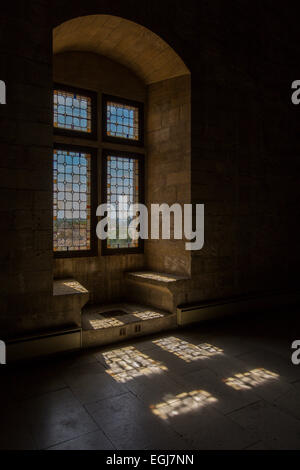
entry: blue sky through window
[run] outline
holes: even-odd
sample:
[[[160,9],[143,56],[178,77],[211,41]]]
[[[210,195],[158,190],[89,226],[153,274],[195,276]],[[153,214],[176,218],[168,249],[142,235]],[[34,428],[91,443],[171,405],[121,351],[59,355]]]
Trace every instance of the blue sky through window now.
[[[54,127],[71,130],[91,133],[91,99],[90,97],[59,90],[54,90]]]
[[[139,111],[137,107],[118,103],[109,101],[107,103],[107,135],[115,137],[128,139],[133,140],[139,140]]]

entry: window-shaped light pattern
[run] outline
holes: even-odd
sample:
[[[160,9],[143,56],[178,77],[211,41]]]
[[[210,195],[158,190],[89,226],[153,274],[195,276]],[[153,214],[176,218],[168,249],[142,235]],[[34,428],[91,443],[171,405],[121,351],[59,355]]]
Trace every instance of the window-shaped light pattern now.
[[[116,209],[115,216],[117,221],[111,221],[111,226],[116,225],[116,231],[108,231],[107,249],[125,249],[138,247],[138,239],[134,239],[130,236],[129,231],[130,224],[136,215],[130,212],[130,205],[138,203],[139,199],[139,185],[140,167],[139,160],[134,157],[126,157],[115,155],[107,156],[107,203],[113,205]],[[114,217],[113,212],[107,217]]]
[[[258,368],[242,373],[238,373],[231,377],[224,379],[225,383],[236,390],[247,390],[265,383],[271,380],[277,380],[279,377],[279,375],[271,371],[267,370],[263,368]]]
[[[53,184],[54,206],[54,251],[59,252],[87,250],[91,249],[90,233],[91,227],[91,155],[83,152],[55,149],[53,161]]]
[[[114,378],[117,382],[125,383],[136,378],[142,376],[149,376],[155,374],[160,374],[167,371],[167,367],[162,363],[150,358],[149,356],[132,346],[122,348],[103,353],[103,357],[107,366],[110,367],[105,371]]]
[[[157,345],[163,349],[175,355],[181,359],[188,363],[194,361],[208,358],[216,355],[223,354],[223,350],[213,345],[207,343],[203,343],[198,345],[193,344],[175,337],[167,337],[158,340],[154,340],[153,343]]]
[[[165,420],[190,412],[194,412],[200,408],[204,407],[213,403],[217,402],[217,399],[208,392],[203,390],[194,390],[190,392],[184,392],[175,396],[171,395],[165,397],[164,401],[155,405],[151,405],[150,408],[154,414],[161,418]]]
[[[139,139],[139,109],[138,107],[111,101],[108,101],[106,107],[106,128],[107,136],[138,141]]]
[[[87,133],[91,133],[92,124],[91,120],[92,110],[91,112],[92,105],[92,101],[90,97],[62,90],[54,90],[54,127],[57,128],[82,132]]]

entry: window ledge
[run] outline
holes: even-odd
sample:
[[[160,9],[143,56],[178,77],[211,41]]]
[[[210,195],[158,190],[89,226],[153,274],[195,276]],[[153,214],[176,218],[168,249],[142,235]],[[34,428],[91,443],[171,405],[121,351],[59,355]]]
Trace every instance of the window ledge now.
[[[141,282],[158,285],[168,287],[172,287],[180,282],[189,280],[189,277],[165,273],[156,272],[150,271],[143,271],[139,272],[130,272],[126,273],[127,279],[135,280],[136,281]]]
[[[53,296],[72,295],[78,295],[89,294],[89,291],[79,283],[79,282],[72,278],[67,278],[69,279],[58,279],[53,281]]]

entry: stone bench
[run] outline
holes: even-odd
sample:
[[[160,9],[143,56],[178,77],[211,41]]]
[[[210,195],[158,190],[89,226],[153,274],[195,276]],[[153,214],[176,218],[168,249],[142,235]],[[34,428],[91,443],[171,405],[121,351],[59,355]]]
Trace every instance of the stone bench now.
[[[136,301],[159,308],[174,313],[178,304],[185,302],[185,292],[187,284],[189,280],[188,276],[183,276],[166,273],[163,273],[151,271],[140,271],[136,272],[129,272],[125,273],[126,285],[127,283],[126,295],[130,301]]]

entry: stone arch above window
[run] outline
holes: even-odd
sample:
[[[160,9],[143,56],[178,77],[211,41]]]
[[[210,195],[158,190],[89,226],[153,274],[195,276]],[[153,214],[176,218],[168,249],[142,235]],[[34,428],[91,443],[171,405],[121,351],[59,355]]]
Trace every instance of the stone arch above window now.
[[[164,40],[148,29],[143,26],[120,17],[108,15],[89,15],[69,20],[56,27],[53,33],[53,52],[56,54],[67,51],[82,51],[93,52],[110,58],[129,68],[148,84],[189,74],[188,68],[179,56]]]

